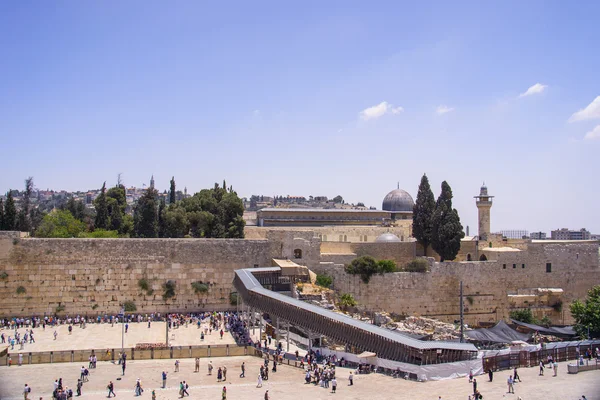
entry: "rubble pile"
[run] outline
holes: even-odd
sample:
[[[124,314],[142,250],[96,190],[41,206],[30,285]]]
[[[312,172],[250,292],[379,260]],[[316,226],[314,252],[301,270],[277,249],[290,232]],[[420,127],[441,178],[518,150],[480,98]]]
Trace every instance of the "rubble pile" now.
[[[416,335],[423,336],[430,335],[432,340],[452,340],[460,338],[460,332],[459,328],[452,324],[442,322],[434,319],[421,317],[410,316],[399,322],[395,322],[387,315],[384,314],[376,318],[386,321],[382,325],[388,328]]]

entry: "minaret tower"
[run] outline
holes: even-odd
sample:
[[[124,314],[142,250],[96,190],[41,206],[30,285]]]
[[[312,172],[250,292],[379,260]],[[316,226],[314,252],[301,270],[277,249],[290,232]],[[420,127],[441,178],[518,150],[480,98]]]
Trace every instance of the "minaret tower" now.
[[[152,174],[150,182],[150,187],[154,188],[155,184],[154,178]]]
[[[484,182],[482,187],[480,188],[480,192],[479,196],[474,196],[478,210],[478,226],[479,232],[478,232],[480,240],[487,240],[488,236],[490,233],[490,212],[492,205],[492,200],[493,196],[488,195],[488,190]]]

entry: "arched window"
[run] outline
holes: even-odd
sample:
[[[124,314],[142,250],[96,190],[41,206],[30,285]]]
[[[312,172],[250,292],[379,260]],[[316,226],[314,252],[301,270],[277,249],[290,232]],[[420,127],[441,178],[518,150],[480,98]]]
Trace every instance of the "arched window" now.
[[[302,250],[300,249],[295,249],[294,252],[294,258],[297,259],[301,259],[302,257]]]
[[[342,242],[343,240],[343,235],[339,235],[339,242]]]
[[[467,261],[472,261],[471,254],[467,254]]]
[[[479,257],[479,261],[487,261],[487,258],[485,254],[481,254],[480,259]]]
[[[347,235],[344,235],[344,242],[348,241],[347,240]]]

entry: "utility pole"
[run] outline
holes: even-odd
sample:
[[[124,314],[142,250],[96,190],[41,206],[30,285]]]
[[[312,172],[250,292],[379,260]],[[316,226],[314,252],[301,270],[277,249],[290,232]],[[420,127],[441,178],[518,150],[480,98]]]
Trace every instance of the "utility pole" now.
[[[124,352],[124,342],[125,324],[125,310],[126,309],[122,308],[119,315],[122,319],[122,349],[121,354],[125,353]]]
[[[165,320],[166,338],[166,347],[169,347],[169,324],[168,317],[169,316],[165,315]]]
[[[460,309],[460,342],[463,343],[464,341],[464,314],[463,293],[463,283],[464,282],[460,281],[460,299],[459,303]]]

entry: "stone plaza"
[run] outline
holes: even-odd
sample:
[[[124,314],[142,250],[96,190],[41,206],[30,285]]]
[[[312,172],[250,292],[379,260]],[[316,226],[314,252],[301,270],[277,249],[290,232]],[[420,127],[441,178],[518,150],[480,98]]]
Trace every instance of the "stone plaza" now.
[[[141,380],[144,391],[141,397],[150,399],[152,390],[156,391],[157,399],[174,399],[179,397],[179,382],[184,381],[189,385],[190,398],[220,399],[223,386],[227,386],[227,399],[264,399],[265,390],[269,390],[270,399],[324,399],[328,398],[363,399],[369,397],[379,399],[409,398],[414,399],[446,399],[466,400],[472,389],[467,377],[448,380],[425,382],[408,381],[380,374],[357,375],[352,386],[348,386],[348,377],[351,369],[337,367],[338,391],[334,394],[328,389],[304,383],[304,371],[294,366],[280,365],[263,384],[263,388],[257,388],[257,378],[262,359],[254,356],[200,358],[200,373],[194,373],[194,359],[180,359],[179,372],[174,372],[175,359],[147,360],[129,360],[124,377],[117,362],[99,360],[97,369],[90,369],[90,380],[84,384],[82,397],[92,399],[106,398],[108,381],[113,381],[118,398],[134,398],[134,388],[137,378]],[[508,394],[506,380],[511,371],[496,371],[493,382],[488,382],[488,375],[477,376],[478,388],[486,399],[579,399],[583,394],[589,399],[597,399],[600,394],[600,370],[584,372],[574,375],[567,374],[567,363],[559,363],[558,376],[553,377],[549,368],[544,376],[538,376],[538,368],[521,368],[519,373],[523,382],[515,385],[515,394]],[[18,366],[15,358],[11,367],[0,366],[0,398],[4,400],[23,399],[22,390],[25,383],[32,387],[30,399],[50,399],[54,380],[62,378],[65,385],[74,389],[83,363],[34,364]],[[57,341],[53,339],[54,328],[36,329],[36,343],[25,346],[24,352],[84,349],[92,342],[95,348],[104,347],[120,348],[122,327],[118,324],[89,324],[84,330],[76,326],[70,336],[65,326],[59,326]],[[201,343],[197,326],[189,325],[168,331],[175,346],[198,344],[235,344],[228,332],[221,340],[217,332],[207,335]],[[146,323],[130,323],[124,346],[134,346],[138,343],[160,342],[164,340],[164,323],[156,322],[149,329]],[[227,379],[223,382],[217,382],[217,367],[227,367]],[[162,389],[162,370],[168,373],[166,389]],[[240,378],[242,361],[246,366],[246,378]],[[208,375],[208,362],[215,366],[212,375]],[[0,332],[7,334],[14,332],[5,329]]]

